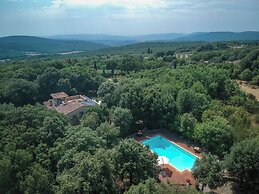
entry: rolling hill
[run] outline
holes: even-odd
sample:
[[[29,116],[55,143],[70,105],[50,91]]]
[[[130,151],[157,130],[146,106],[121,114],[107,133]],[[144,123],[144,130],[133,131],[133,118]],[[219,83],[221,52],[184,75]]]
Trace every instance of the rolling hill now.
[[[122,46],[136,43],[137,41],[130,37],[124,36],[111,35],[103,34],[73,34],[69,35],[59,35],[47,37],[50,38],[60,40],[80,40],[93,42],[110,46]]]
[[[122,46],[142,42],[163,42],[186,41],[203,41],[207,42],[224,41],[242,41],[255,40],[259,40],[259,32],[253,31],[248,31],[244,32],[198,32],[186,34],[182,33],[178,33],[156,34],[152,34],[137,36],[119,36],[113,35],[95,34],[67,35],[63,35],[53,36],[49,38],[63,40],[82,40],[94,42],[103,44],[111,46]]]
[[[205,42],[228,41],[259,41],[259,32],[255,31],[247,31],[245,32],[199,32],[187,34],[179,33],[158,34],[154,34],[138,36],[123,36],[99,34],[60,35],[47,38],[43,38],[32,36],[12,36],[0,38],[0,59],[16,58],[20,57],[40,55],[50,55],[62,53],[67,54],[80,51],[86,51],[90,52],[94,51],[111,52],[115,51],[122,52],[125,50],[134,52],[134,50],[142,50],[148,46],[151,48],[155,48],[158,46],[173,46],[162,43],[179,42]],[[147,41],[151,44],[146,45]]]
[[[136,36],[120,36],[116,35],[98,34],[84,34],[60,35],[47,37],[50,38],[60,40],[80,40],[89,41],[97,43],[99,43],[111,46],[122,46],[141,42],[154,41],[172,41],[176,39],[177,38],[182,37],[186,34],[180,33],[169,33],[165,34],[152,34]]]
[[[204,41],[208,42],[225,41],[242,41],[259,40],[259,32],[253,31],[248,31],[244,32],[217,32],[199,33],[195,33],[191,34],[175,39],[175,41]]]
[[[58,40],[43,38],[32,36],[8,36],[10,37],[6,37],[0,38],[0,59],[11,58],[22,57],[28,55],[38,55],[55,54],[67,52],[78,51],[91,51],[106,48],[110,46],[86,41],[72,40]]]

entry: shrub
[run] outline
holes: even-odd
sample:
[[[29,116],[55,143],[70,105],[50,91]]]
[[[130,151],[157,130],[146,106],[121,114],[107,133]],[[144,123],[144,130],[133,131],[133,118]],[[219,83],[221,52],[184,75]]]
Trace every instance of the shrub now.
[[[253,74],[252,76],[252,71],[248,69],[245,69],[239,76],[241,80],[250,81],[252,80]]]
[[[255,116],[255,123],[259,124],[259,114],[258,114],[256,115]]]

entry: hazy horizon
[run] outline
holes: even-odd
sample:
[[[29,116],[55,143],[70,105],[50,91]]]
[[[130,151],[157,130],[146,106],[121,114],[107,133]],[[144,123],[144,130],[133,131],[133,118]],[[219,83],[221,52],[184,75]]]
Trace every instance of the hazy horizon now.
[[[176,34],[180,34],[187,35],[197,33],[209,33],[226,32],[236,33],[249,32],[259,32],[259,29],[258,31],[254,30],[247,30],[245,31],[202,31],[188,32],[190,33],[177,32],[159,33],[141,34],[134,34],[130,35],[120,34],[114,34],[96,33],[79,33],[75,34],[71,33],[67,34],[58,34],[42,35],[24,34],[13,34],[5,36],[0,36],[0,37],[17,36],[32,36],[45,38],[59,36],[68,36],[73,35],[71,36],[89,35],[96,35],[96,36],[100,35],[109,36],[113,36],[128,37],[132,37],[132,38],[140,36],[157,35]]]
[[[109,0],[46,0],[42,1],[36,0],[2,0],[0,3],[0,37],[15,35],[46,36],[80,34],[103,34],[125,36],[134,36],[152,34],[181,33],[232,31],[230,32],[259,31],[259,0],[210,0],[209,2],[205,0]]]

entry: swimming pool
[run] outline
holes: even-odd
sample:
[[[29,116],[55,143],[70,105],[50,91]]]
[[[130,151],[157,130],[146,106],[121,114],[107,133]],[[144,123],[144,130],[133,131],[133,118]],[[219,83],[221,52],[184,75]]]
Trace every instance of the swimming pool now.
[[[192,154],[186,151],[180,147],[159,135],[152,138],[140,142],[146,146],[149,146],[149,149],[156,153],[159,156],[166,156],[169,160],[169,164],[181,171],[186,170],[184,169],[191,170],[195,162],[198,158]]]

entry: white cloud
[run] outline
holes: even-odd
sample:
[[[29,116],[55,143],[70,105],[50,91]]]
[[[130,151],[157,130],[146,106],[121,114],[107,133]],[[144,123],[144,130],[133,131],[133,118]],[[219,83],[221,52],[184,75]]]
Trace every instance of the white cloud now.
[[[52,7],[54,8],[58,8],[63,6],[68,7],[107,7],[105,6],[114,7],[118,7],[126,9],[134,9],[153,8],[160,8],[165,7],[167,6],[169,1],[167,0],[53,0],[52,3]]]

